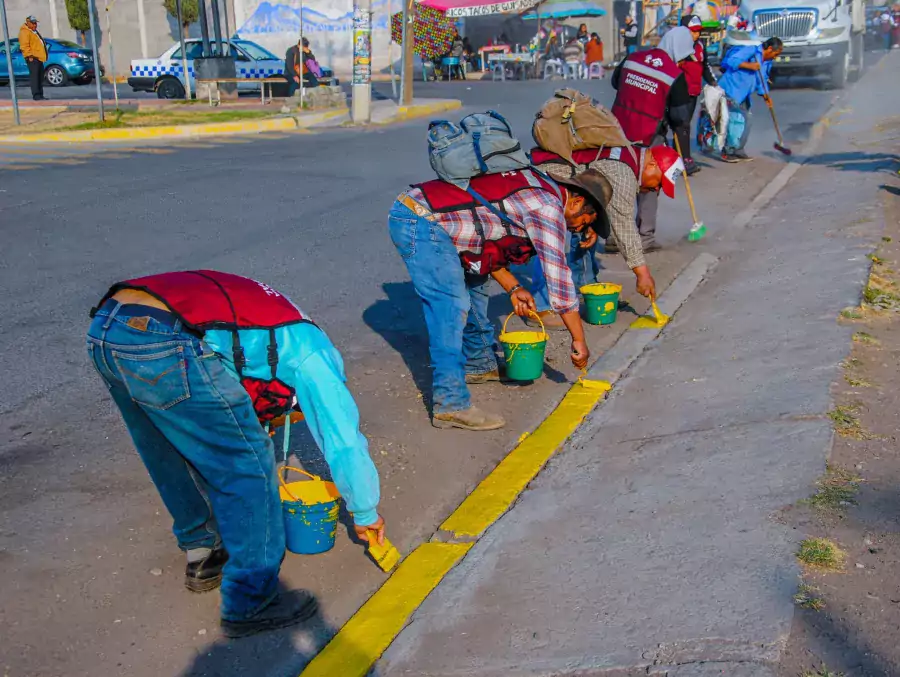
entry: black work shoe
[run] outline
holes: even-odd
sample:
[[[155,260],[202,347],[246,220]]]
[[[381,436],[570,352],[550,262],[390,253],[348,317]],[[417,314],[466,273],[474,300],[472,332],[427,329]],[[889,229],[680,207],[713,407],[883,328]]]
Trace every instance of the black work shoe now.
[[[210,554],[204,559],[187,564],[185,574],[185,587],[192,592],[206,592],[216,589],[221,584],[223,568],[229,557],[225,548],[220,546],[211,550]]]
[[[465,380],[466,384],[473,385],[495,382],[501,382],[505,383],[511,381],[505,376],[505,371],[501,371],[499,368],[488,372],[476,374],[472,373],[466,373]]]
[[[686,158],[684,161],[685,167],[685,171],[688,176],[692,176],[696,174],[701,171],[701,167],[691,158]]]
[[[741,149],[742,150],[736,150],[732,155],[732,157],[739,161],[751,161],[754,159],[748,155],[745,151]]]
[[[642,243],[642,249],[644,253],[648,253],[658,251],[662,249],[661,245],[659,245],[654,239],[653,241]]]
[[[735,154],[725,151],[720,156],[722,161],[728,163],[736,163],[740,161],[739,159],[733,155]]]
[[[220,621],[223,634],[227,637],[235,639],[247,637],[262,632],[292,626],[308,620],[314,616],[318,609],[318,603],[313,595],[305,591],[292,591],[279,594],[269,605],[246,620],[237,621],[224,619]]]
[[[613,240],[609,239],[605,241],[603,253],[608,254],[619,254],[620,250],[617,244]]]

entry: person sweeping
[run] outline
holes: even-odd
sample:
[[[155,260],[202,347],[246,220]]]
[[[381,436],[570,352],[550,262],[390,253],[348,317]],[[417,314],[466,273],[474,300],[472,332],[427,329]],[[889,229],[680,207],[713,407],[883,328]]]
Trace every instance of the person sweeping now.
[[[694,161],[691,151],[691,124],[698,99],[702,91],[704,82],[709,85],[716,86],[717,80],[711,69],[707,58],[705,45],[700,39],[703,27],[700,17],[696,15],[685,15],[682,19],[681,25],[689,29],[693,42],[693,54],[679,63],[680,68],[684,74],[690,98],[690,112],[682,117],[688,121],[673,128],[673,135],[677,137],[684,163],[687,175],[692,176],[701,170],[700,166]]]
[[[505,426],[504,418],[472,404],[468,386],[501,380],[496,354],[494,328],[487,315],[490,279],[496,280],[509,296],[516,314],[524,316],[536,310],[533,297],[508,269],[536,257],[546,274],[550,303],[571,334],[571,361],[579,370],[587,365],[589,354],[579,313],[579,299],[566,262],[566,242],[570,233],[601,227],[607,181],[594,171],[557,182],[534,170],[506,121],[496,112],[467,116],[458,124],[443,121],[432,123],[429,133],[430,161],[439,178],[417,184],[399,195],[388,215],[389,235],[404,263],[424,309],[433,374],[432,397],[433,402],[432,423],[435,427],[485,431]]]
[[[262,282],[223,272],[196,270],[157,274],[118,282],[109,289],[92,312],[87,337],[88,354],[122,416],[136,448],[172,518],[177,545],[186,553],[185,587],[198,593],[221,587],[221,629],[227,637],[238,638],[299,623],[316,614],[316,598],[304,591],[278,593],[278,575],[285,552],[285,536],[273,444],[263,425],[300,408],[353,518],[359,539],[384,543],[385,523],[377,512],[380,495],[378,474],[359,426],[359,412],[347,387],[342,358],[323,331],[283,294]]]

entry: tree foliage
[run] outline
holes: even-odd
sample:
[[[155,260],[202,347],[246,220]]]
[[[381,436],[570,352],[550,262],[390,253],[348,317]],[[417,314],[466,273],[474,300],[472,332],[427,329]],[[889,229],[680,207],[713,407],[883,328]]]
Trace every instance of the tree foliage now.
[[[89,9],[87,0],[65,0],[65,4],[69,22],[71,28],[79,32],[82,45],[85,45],[85,32],[90,30],[90,20]]]
[[[198,0],[181,0],[182,20],[182,30],[185,37],[188,37],[188,30],[190,25],[198,20],[199,16],[199,11]],[[177,7],[176,0],[163,0],[163,4],[168,13],[177,20]]]

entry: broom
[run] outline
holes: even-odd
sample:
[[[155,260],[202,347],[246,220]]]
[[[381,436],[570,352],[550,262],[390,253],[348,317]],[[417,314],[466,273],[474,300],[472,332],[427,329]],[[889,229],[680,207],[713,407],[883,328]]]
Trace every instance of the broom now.
[[[777,119],[773,102],[769,93],[769,104],[766,105],[770,111],[778,141],[773,144],[775,150],[787,156],[792,156],[792,150],[785,146],[784,142]],[[757,71],[760,82],[764,85],[761,72]]]
[[[687,195],[692,215],[694,222],[688,234],[687,239],[692,242],[698,241],[706,235],[706,226],[698,220],[694,202],[693,200],[686,168],[682,170]],[[682,160],[684,166],[683,156],[677,134],[672,133],[675,141],[675,146],[678,153]]]

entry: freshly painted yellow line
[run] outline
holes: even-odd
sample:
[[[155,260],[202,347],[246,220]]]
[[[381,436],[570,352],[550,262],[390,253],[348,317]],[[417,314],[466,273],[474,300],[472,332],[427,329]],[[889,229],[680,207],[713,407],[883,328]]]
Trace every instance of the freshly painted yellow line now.
[[[586,387],[576,384],[569,391],[560,404],[536,430],[522,440],[476,488],[441,526],[441,530],[451,533],[458,537],[478,537],[506,511],[559,447],[575,430],[584,418],[606,394],[607,388]]]
[[[466,554],[472,544],[450,544],[431,542],[420,546],[404,559],[397,570],[341,629],[324,649],[314,658],[303,672],[300,677],[365,677],[375,662],[400,632],[410,616],[453,566]]]

